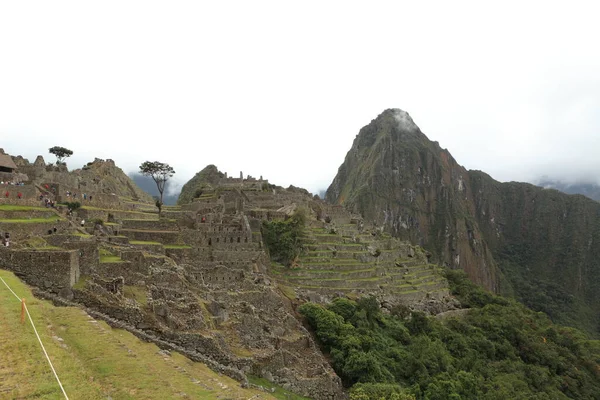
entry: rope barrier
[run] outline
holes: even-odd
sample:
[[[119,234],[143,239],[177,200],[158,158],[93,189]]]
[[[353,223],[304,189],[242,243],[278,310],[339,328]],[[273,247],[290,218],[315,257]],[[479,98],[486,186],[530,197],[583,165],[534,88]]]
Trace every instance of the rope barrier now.
[[[66,400],[70,400],[69,399],[56,372],[46,350],[43,344],[36,328],[33,321],[28,309],[25,303],[24,298],[22,299],[15,293],[5,281],[1,276],[0,279],[8,289],[21,303],[23,308],[24,308],[38,340],[46,358],[55,377]]]

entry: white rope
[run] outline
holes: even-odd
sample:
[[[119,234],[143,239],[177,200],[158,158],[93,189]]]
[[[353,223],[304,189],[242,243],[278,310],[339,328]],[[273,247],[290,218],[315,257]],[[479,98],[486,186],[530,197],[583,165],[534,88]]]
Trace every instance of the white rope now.
[[[28,316],[30,322],[33,328],[37,338],[41,346],[45,356],[58,383],[66,400],[69,399],[56,372],[43,344],[36,328],[34,324],[26,304],[22,303]],[[17,299],[21,302],[22,300],[10,287],[4,280],[1,276],[0,279],[4,284]]]

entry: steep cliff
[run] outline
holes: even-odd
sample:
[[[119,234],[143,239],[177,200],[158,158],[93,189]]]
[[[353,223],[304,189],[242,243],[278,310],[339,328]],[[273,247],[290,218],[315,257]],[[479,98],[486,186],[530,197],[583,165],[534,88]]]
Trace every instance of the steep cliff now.
[[[456,268],[463,268],[472,280],[492,290],[513,294],[535,309],[546,311],[557,321],[583,327],[592,333],[598,330],[598,313],[593,311],[600,299],[600,249],[596,244],[600,238],[600,204],[582,196],[573,196],[523,183],[500,183],[480,171],[468,171],[457,163],[449,152],[427,138],[406,112],[396,109],[385,111],[360,131],[326,194],[326,199],[365,215],[365,220],[396,236],[408,239],[430,250],[438,260]]]

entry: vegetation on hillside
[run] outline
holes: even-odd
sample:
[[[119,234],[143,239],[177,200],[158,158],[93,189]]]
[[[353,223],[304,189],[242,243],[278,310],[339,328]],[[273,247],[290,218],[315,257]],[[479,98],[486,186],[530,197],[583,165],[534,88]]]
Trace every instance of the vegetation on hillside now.
[[[352,400],[387,399],[441,399],[600,399],[600,342],[589,340],[582,331],[553,324],[545,314],[534,312],[515,301],[494,295],[472,284],[462,272],[449,271],[447,275],[453,292],[470,311],[462,315],[439,320],[414,311],[407,319],[400,308],[384,315],[374,297],[367,297],[354,301],[340,297],[327,307],[311,303],[304,304],[299,309],[314,330],[324,350],[329,353],[332,365],[350,391]]]
[[[292,216],[284,220],[264,220],[262,226],[262,235],[270,256],[273,261],[279,262],[285,265],[289,265],[300,255],[304,248],[306,217],[306,210],[302,209],[297,209]]]

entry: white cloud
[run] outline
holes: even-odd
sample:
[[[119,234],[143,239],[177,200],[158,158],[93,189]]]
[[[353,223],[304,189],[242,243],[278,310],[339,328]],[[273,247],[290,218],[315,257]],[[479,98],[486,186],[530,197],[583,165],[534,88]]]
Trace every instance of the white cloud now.
[[[302,186],[316,192],[330,183],[359,129],[387,108],[403,108],[429,137],[449,149],[458,161],[469,168],[483,169],[500,180],[532,179],[544,173],[593,174],[600,166],[594,155],[598,153],[600,89],[597,73],[600,61],[595,42],[600,35],[595,3],[503,2],[492,6],[483,2],[423,2],[407,5],[391,2],[222,2],[51,2],[5,2],[0,5],[0,147],[33,158],[55,144],[75,150],[70,165],[77,168],[95,157],[112,158],[126,171],[135,170],[143,160],[161,160],[174,166],[182,182],[211,162],[230,174],[262,175],[277,184]]]

